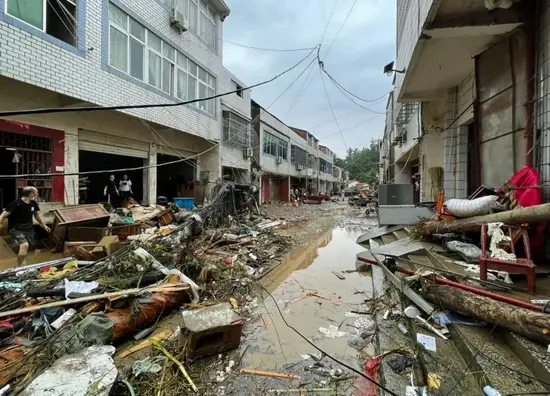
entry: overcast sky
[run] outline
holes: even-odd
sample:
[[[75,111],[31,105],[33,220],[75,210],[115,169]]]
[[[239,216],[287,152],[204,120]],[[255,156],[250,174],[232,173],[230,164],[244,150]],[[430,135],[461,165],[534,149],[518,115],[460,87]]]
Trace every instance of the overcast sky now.
[[[226,0],[231,8],[231,13],[224,23],[224,65],[247,85],[268,79],[290,67],[306,56],[309,51],[287,52],[276,52],[257,50],[240,47],[227,42],[231,41],[250,46],[275,49],[312,48],[320,42],[335,1],[336,5],[322,45],[321,56],[327,70],[342,86],[363,99],[370,100],[378,98],[391,90],[391,78],[383,75],[383,66],[393,60],[395,55],[395,2],[388,0],[357,0],[352,12],[332,46],[328,55],[325,55],[351,8],[355,0]],[[287,124],[308,130],[339,156],[345,156],[346,147],[360,148],[369,144],[370,140],[383,134],[384,116],[359,107],[343,96],[325,74],[324,79],[332,105],[345,140],[345,145],[332,116],[318,68],[314,63],[311,74],[307,69],[286,93],[271,106],[268,110]],[[252,98],[266,108],[291,84],[313,59],[313,55],[296,69],[271,83],[253,90]],[[387,96],[375,103],[365,103],[355,99],[358,104],[376,112],[384,113]]]

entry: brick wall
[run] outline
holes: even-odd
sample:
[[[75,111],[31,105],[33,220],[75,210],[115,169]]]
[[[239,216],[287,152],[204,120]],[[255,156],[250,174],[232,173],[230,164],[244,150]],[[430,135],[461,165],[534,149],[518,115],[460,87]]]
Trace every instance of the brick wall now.
[[[112,72],[111,68],[106,65],[108,45],[108,0],[78,1],[80,9],[78,16],[80,47],[73,50],[48,39],[45,34],[31,27],[20,23],[15,27],[12,20],[4,14],[5,0],[0,1],[0,75],[41,87],[83,101],[105,106],[121,104],[162,103],[178,102],[176,99],[143,84],[139,84]],[[215,52],[211,50],[192,33],[186,32],[180,35],[169,26],[169,11],[157,2],[149,0],[114,0],[115,4],[129,11],[129,14],[190,58],[211,72],[217,79],[217,92],[221,92],[225,87],[220,84],[223,71],[221,51]],[[219,140],[221,131],[220,120],[221,107],[219,101],[216,106],[217,114],[213,117],[203,114],[199,110],[184,106],[169,108],[130,110],[124,112],[169,127],[214,140]],[[223,36],[223,24],[217,17],[217,34],[220,40]]]

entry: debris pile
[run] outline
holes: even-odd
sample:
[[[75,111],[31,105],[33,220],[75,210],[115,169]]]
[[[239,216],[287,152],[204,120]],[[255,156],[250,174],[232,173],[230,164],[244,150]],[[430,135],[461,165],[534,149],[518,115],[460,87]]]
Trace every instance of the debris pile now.
[[[56,248],[63,247],[66,258],[7,270],[0,273],[0,335],[3,346],[0,350],[0,391],[36,395],[42,394],[47,387],[50,395],[113,394],[132,394],[139,388],[138,394],[156,394],[158,386],[167,390],[165,394],[183,394],[199,390],[200,379],[188,375],[189,360],[239,346],[243,316],[249,315],[257,279],[270,269],[292,245],[291,238],[278,235],[272,230],[285,226],[285,220],[263,218],[246,191],[224,181],[214,188],[212,202],[190,211],[180,211],[176,206],[147,208],[136,206],[110,213],[99,205],[80,205],[80,211],[59,209],[51,236]],[[137,225],[140,233],[113,234],[112,229]],[[129,365],[126,359],[135,358],[146,351],[146,356]],[[164,319],[177,322],[162,330]],[[69,369],[76,364],[79,368],[76,374]],[[133,337],[137,344],[127,345]],[[153,375],[156,386],[150,382]]]
[[[436,356],[440,347],[457,338],[467,341],[457,349],[470,350],[471,364],[486,356],[481,349],[497,328],[506,340],[520,336],[522,345],[517,353],[536,361],[537,352],[544,355],[550,346],[550,297],[541,294],[548,284],[547,270],[543,264],[544,229],[550,218],[550,204],[543,204],[538,173],[534,168],[525,167],[519,171],[501,188],[493,189],[483,186],[467,199],[452,199],[445,202],[441,191],[437,204],[434,218],[419,220],[412,228],[396,226],[378,230],[360,237],[370,248],[369,252],[358,256],[360,262],[378,266],[395,289],[401,293],[398,299],[402,306],[410,305],[395,314],[389,308],[378,322],[390,320],[393,331],[413,338],[413,344],[421,347],[420,352],[426,356]],[[416,371],[418,358],[417,353],[384,362],[395,372],[411,371],[414,377],[413,383],[424,389],[441,385],[441,378],[430,377],[424,370]],[[460,326],[493,328],[478,348],[459,330]],[[550,382],[535,377],[534,391],[539,386],[549,387]],[[484,378],[485,385],[496,394],[498,386]],[[506,375],[514,375],[520,384],[522,373],[517,370]],[[495,362],[507,370],[506,363]],[[444,394],[451,394],[454,388],[450,387]],[[543,359],[539,367],[548,367]],[[459,378],[452,381],[457,384],[463,380]],[[484,369],[480,366],[480,379]],[[411,325],[417,330],[411,333]],[[505,391],[517,391],[519,387]]]

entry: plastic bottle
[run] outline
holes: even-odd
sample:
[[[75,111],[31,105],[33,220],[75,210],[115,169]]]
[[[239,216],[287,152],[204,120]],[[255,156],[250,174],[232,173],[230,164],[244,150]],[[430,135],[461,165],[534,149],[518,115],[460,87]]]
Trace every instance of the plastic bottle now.
[[[401,323],[399,323],[398,326],[399,330],[404,334],[407,334],[408,332],[408,331],[405,325]]]

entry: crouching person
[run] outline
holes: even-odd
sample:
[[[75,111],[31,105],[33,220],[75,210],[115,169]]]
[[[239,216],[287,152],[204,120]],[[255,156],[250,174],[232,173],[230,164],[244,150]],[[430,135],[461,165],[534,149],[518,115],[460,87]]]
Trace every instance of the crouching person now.
[[[0,228],[7,216],[8,220],[8,232],[19,245],[19,250],[17,258],[17,267],[26,265],[26,260],[29,247],[34,245],[34,232],[33,217],[46,232],[50,232],[49,227],[45,225],[39,213],[39,206],[35,199],[38,197],[38,190],[34,187],[27,187],[23,188],[21,198],[9,204],[0,216]]]

